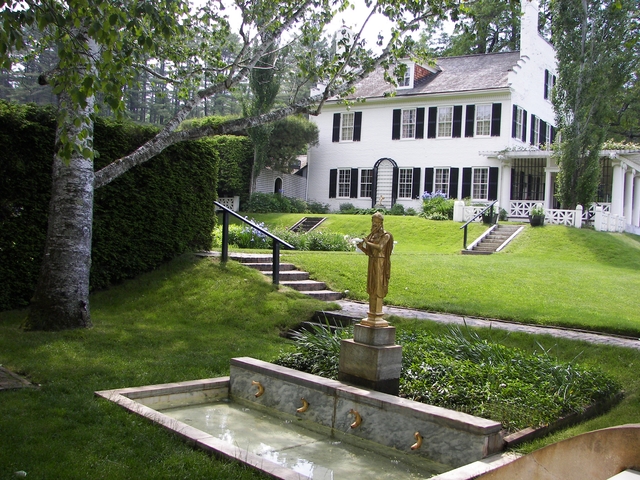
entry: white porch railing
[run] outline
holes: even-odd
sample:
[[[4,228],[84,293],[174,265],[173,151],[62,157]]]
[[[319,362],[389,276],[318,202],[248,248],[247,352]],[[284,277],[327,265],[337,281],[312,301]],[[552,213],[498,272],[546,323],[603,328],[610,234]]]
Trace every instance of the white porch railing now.
[[[609,212],[605,211],[604,207],[599,205],[595,208],[594,225],[595,230],[611,232],[625,232],[625,217],[617,214],[613,215]]]
[[[573,226],[577,228],[581,228],[583,220],[583,207],[579,204],[575,210],[551,209],[545,209],[545,222],[549,224],[553,224],[569,226]]]
[[[520,217],[527,218],[531,209],[537,204],[542,202],[540,200],[536,201],[514,200],[509,201],[509,217]]]
[[[476,215],[486,208],[486,206],[464,206],[463,217],[463,222],[467,222],[468,221]],[[482,221],[482,217],[478,217],[475,221],[481,222]]]

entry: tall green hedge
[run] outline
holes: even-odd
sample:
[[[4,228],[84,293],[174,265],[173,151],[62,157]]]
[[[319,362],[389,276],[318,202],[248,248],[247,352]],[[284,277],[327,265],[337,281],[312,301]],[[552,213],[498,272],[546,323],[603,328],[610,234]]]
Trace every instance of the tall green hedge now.
[[[214,140],[200,140],[172,146],[152,160],[135,168],[95,192],[91,282],[92,289],[101,288],[151,269],[188,250],[210,248],[215,219],[213,201],[216,197],[219,154]],[[0,102],[0,310],[27,305],[33,293],[39,272],[44,246],[51,185],[51,170],[55,133],[55,114],[52,109],[28,105],[21,106]],[[156,127],[146,127],[99,118],[95,127],[96,169],[132,151],[157,132]]]

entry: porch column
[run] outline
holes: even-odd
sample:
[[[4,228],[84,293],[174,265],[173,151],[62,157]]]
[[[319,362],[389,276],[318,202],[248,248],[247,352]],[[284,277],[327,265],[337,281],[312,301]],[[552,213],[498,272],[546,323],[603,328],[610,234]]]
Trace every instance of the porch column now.
[[[627,168],[626,172],[625,181],[625,186],[624,209],[623,209],[625,220],[625,224],[629,226],[632,222],[633,191],[633,187],[634,177],[635,171],[631,168]]]
[[[626,170],[626,164],[624,167],[620,164],[613,164],[612,192],[611,215],[623,215],[624,193],[624,170]]]
[[[632,225],[636,227],[640,227],[640,172],[636,171],[634,179],[634,188],[633,192],[634,198],[632,212]]]
[[[552,172],[547,168],[545,171],[545,190],[544,205],[545,209],[553,209],[553,196],[552,198],[553,189]]]
[[[510,207],[511,195],[511,170],[512,172],[510,160],[503,160],[501,167],[501,181],[500,194],[498,200],[503,209],[505,209],[509,216],[511,213]]]

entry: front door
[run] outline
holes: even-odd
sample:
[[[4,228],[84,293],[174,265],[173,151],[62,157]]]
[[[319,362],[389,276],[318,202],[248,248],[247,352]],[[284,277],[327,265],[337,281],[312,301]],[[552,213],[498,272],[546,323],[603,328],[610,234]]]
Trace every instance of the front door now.
[[[394,165],[390,159],[383,159],[377,163],[376,189],[374,202],[374,205],[382,204],[386,209],[390,209],[393,204],[393,181]]]

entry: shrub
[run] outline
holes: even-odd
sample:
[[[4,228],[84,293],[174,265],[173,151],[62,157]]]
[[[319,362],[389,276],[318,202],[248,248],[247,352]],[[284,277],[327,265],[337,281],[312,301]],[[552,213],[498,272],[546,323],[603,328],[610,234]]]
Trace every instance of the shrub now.
[[[499,220],[502,221],[507,221],[508,219],[508,213],[505,209],[501,208],[500,211],[499,216]]]
[[[356,210],[355,206],[351,203],[342,203],[339,205],[339,209],[340,213],[351,213]]]
[[[423,209],[421,216],[427,219],[434,220],[453,220],[454,199],[448,199],[441,191],[437,191],[432,194],[428,192],[424,192],[422,195],[423,205],[422,209]]]
[[[314,201],[307,201],[307,206],[309,213],[316,214],[325,214],[329,212],[330,208],[329,204],[324,204],[320,202]]]
[[[403,205],[399,203],[397,203],[393,205],[391,209],[386,212],[390,215],[404,216],[403,215],[405,214],[405,210]]]
[[[299,199],[287,197],[279,194],[269,193],[253,193],[246,205],[241,209],[249,213],[306,213],[308,210],[306,202]]]

